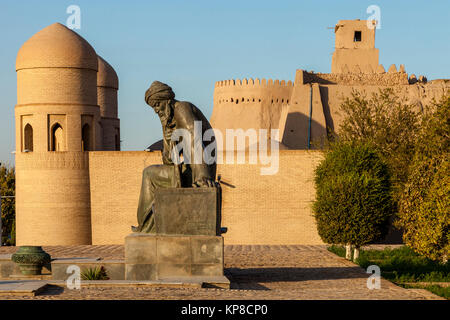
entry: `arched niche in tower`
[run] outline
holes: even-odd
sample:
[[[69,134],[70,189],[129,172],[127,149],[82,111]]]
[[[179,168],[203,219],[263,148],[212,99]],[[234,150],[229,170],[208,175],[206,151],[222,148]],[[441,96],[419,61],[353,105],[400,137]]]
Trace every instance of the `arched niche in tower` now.
[[[31,125],[27,123],[24,129],[24,138],[23,151],[33,152],[33,129]]]
[[[82,151],[90,151],[92,150],[91,141],[91,129],[89,125],[87,123],[83,125],[82,130]]]
[[[51,131],[51,136],[50,151],[66,151],[65,145],[64,132],[62,126],[58,123],[56,123],[52,126]]]

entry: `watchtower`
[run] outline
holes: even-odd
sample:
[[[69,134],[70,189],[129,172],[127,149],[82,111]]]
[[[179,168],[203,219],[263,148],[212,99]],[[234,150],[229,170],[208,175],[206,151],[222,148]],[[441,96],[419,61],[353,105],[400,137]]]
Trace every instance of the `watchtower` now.
[[[379,50],[375,48],[375,34],[376,20],[369,21],[356,19],[358,20],[340,20],[335,27],[335,50],[332,57],[332,73],[369,73],[376,72],[379,62]]]

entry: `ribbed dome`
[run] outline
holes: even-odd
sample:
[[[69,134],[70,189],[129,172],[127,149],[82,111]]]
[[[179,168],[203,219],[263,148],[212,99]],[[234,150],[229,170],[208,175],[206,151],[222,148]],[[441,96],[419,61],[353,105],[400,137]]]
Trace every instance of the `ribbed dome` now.
[[[98,58],[98,67],[97,82],[97,86],[108,87],[118,89],[118,77],[115,71],[111,65],[101,57],[99,55]]]
[[[63,25],[59,23],[55,23],[40,31],[31,37],[19,50],[16,61],[16,70],[31,68],[49,68],[64,67],[83,68],[87,69],[98,70],[97,61],[97,54],[90,44],[86,40],[76,33]]]

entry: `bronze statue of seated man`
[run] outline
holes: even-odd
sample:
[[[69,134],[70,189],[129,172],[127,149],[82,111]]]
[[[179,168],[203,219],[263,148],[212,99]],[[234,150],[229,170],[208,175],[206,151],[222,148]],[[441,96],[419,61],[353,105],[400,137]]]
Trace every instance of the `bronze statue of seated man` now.
[[[206,143],[202,139],[206,130],[212,130],[210,123],[199,109],[194,105],[188,102],[175,100],[175,95],[171,87],[156,80],[145,93],[145,102],[151,106],[158,115],[162,124],[163,136],[162,165],[153,165],[144,169],[137,213],[138,227],[132,227],[133,232],[155,233],[154,206],[155,190],[159,188],[196,187],[216,187],[216,161],[203,161],[205,148],[211,143],[215,143],[214,138]],[[184,149],[180,150],[176,148],[178,141],[173,141],[174,132],[179,129],[185,130],[191,138],[188,161]],[[201,132],[194,132],[196,127],[195,123],[201,124]],[[183,155],[184,162],[174,161],[175,153],[178,160]],[[200,133],[200,140],[193,138]],[[201,159],[201,161],[194,161],[194,159]]]

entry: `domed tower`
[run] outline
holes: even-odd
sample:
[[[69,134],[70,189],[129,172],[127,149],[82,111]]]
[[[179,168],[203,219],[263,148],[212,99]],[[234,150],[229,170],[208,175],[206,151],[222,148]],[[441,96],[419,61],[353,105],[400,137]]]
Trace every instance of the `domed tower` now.
[[[17,245],[70,245],[91,244],[90,197],[88,151],[101,149],[98,126],[101,121],[100,110],[97,100],[97,81],[98,61],[96,52],[85,39],[61,24],[56,23],[45,28],[30,38],[19,50],[16,61],[17,81],[17,104],[15,108],[16,128],[16,217]]]
[[[118,82],[118,78],[116,72],[109,63],[105,61],[102,57],[98,56],[97,92],[98,100],[98,105],[100,106],[101,124],[101,136],[102,150],[115,151],[120,151],[120,121],[118,118],[118,104],[117,100]]]

